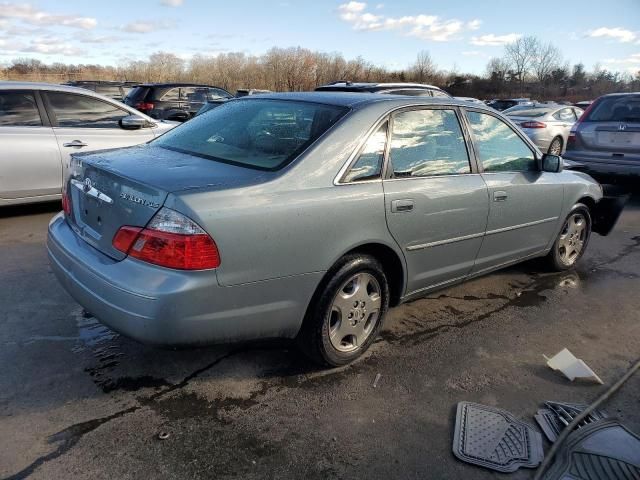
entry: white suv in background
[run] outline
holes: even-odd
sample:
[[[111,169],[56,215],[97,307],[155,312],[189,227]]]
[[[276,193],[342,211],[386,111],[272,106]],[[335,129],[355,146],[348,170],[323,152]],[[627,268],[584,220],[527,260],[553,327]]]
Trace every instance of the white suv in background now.
[[[71,153],[129,146],[147,142],[173,127],[175,123],[154,120],[134,109],[112,99],[81,88],[51,84],[19,82],[0,82],[0,206],[53,200],[61,198],[63,176]]]

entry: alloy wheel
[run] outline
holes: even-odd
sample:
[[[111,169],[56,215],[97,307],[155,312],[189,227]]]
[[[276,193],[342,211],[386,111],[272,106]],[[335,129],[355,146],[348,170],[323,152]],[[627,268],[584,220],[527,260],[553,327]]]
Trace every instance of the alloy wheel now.
[[[573,213],[567,220],[560,235],[558,243],[558,251],[560,259],[567,266],[573,265],[577,260],[582,252],[586,239],[587,233],[587,219],[580,213]]]

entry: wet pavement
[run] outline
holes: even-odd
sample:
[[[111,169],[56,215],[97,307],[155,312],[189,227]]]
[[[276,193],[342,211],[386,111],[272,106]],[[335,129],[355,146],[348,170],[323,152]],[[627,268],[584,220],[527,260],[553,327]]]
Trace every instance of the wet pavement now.
[[[495,473],[456,461],[451,452],[455,404],[463,399],[506,409],[534,425],[533,415],[544,400],[584,403],[593,400],[607,387],[579,381],[570,382],[545,366],[542,354],[554,354],[566,346],[591,366],[608,385],[620,376],[640,353],[640,200],[632,201],[614,232],[606,239],[595,234],[578,270],[561,274],[547,274],[538,262],[530,262],[442,291],[392,310],[384,330],[365,358],[346,368],[324,371],[316,369],[284,342],[213,347],[193,350],[163,350],[140,345],[107,329],[80,308],[59,286],[49,268],[44,245],[47,222],[57,209],[56,204],[0,211],[0,478],[66,479],[71,478],[320,478],[495,478]],[[634,378],[603,408],[640,434],[640,378]],[[508,478],[530,478],[533,471],[522,469]]]

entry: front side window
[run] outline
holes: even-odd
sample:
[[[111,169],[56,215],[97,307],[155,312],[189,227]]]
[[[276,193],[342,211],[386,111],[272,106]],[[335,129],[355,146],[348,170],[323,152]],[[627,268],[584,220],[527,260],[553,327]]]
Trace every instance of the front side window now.
[[[0,95],[0,126],[42,126],[41,118],[39,113],[34,95],[30,93],[1,92]]]
[[[454,110],[444,109],[425,109],[421,110],[406,111],[396,114],[393,118],[390,151],[390,160],[393,171],[393,177],[399,178],[471,173],[468,154],[459,121]]]
[[[179,128],[171,130],[151,143],[160,147],[209,159],[214,161],[263,170],[278,170],[293,160],[309,145],[337,122],[349,109],[331,105],[281,100],[253,99],[229,102],[196,117]]]
[[[351,167],[342,182],[353,182],[380,178],[382,168],[387,136],[387,121],[379,129],[370,136],[360,152],[356,161]]]
[[[54,92],[47,92],[48,101],[51,108],[57,121],[58,127],[95,128],[118,128],[121,119],[130,115],[128,111],[121,109],[114,105],[105,101],[87,96],[82,95]]]
[[[522,171],[532,171],[538,169],[536,160],[532,151],[527,145],[506,123],[494,116],[480,112],[468,111],[468,117],[476,146],[479,159],[485,172]]]

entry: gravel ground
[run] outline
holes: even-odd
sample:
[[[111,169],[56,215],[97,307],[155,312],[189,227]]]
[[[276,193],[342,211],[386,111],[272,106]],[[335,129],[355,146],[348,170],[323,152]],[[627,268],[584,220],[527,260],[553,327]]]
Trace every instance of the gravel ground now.
[[[533,416],[542,401],[590,402],[607,387],[580,381],[571,382],[546,367],[541,354],[554,354],[566,346],[586,362],[609,384],[620,376],[640,354],[640,201],[630,203],[615,231],[608,237],[593,236],[587,254],[576,271],[562,274],[546,274],[538,262],[529,262],[434,294],[392,310],[382,334],[365,357],[348,368],[320,371],[284,343],[252,344],[174,351],[145,347],[111,332],[85,313],[58,285],[48,266],[44,244],[48,220],[59,207],[55,204],[0,210],[0,390],[0,477],[44,479],[161,478],[325,479],[496,478],[496,473],[460,462],[451,453],[455,404],[463,399],[500,407],[533,424]],[[640,433],[640,375],[632,378],[604,409],[618,417],[631,429]],[[530,478],[534,472],[522,468],[508,478]],[[160,431],[170,436],[160,441]]]

